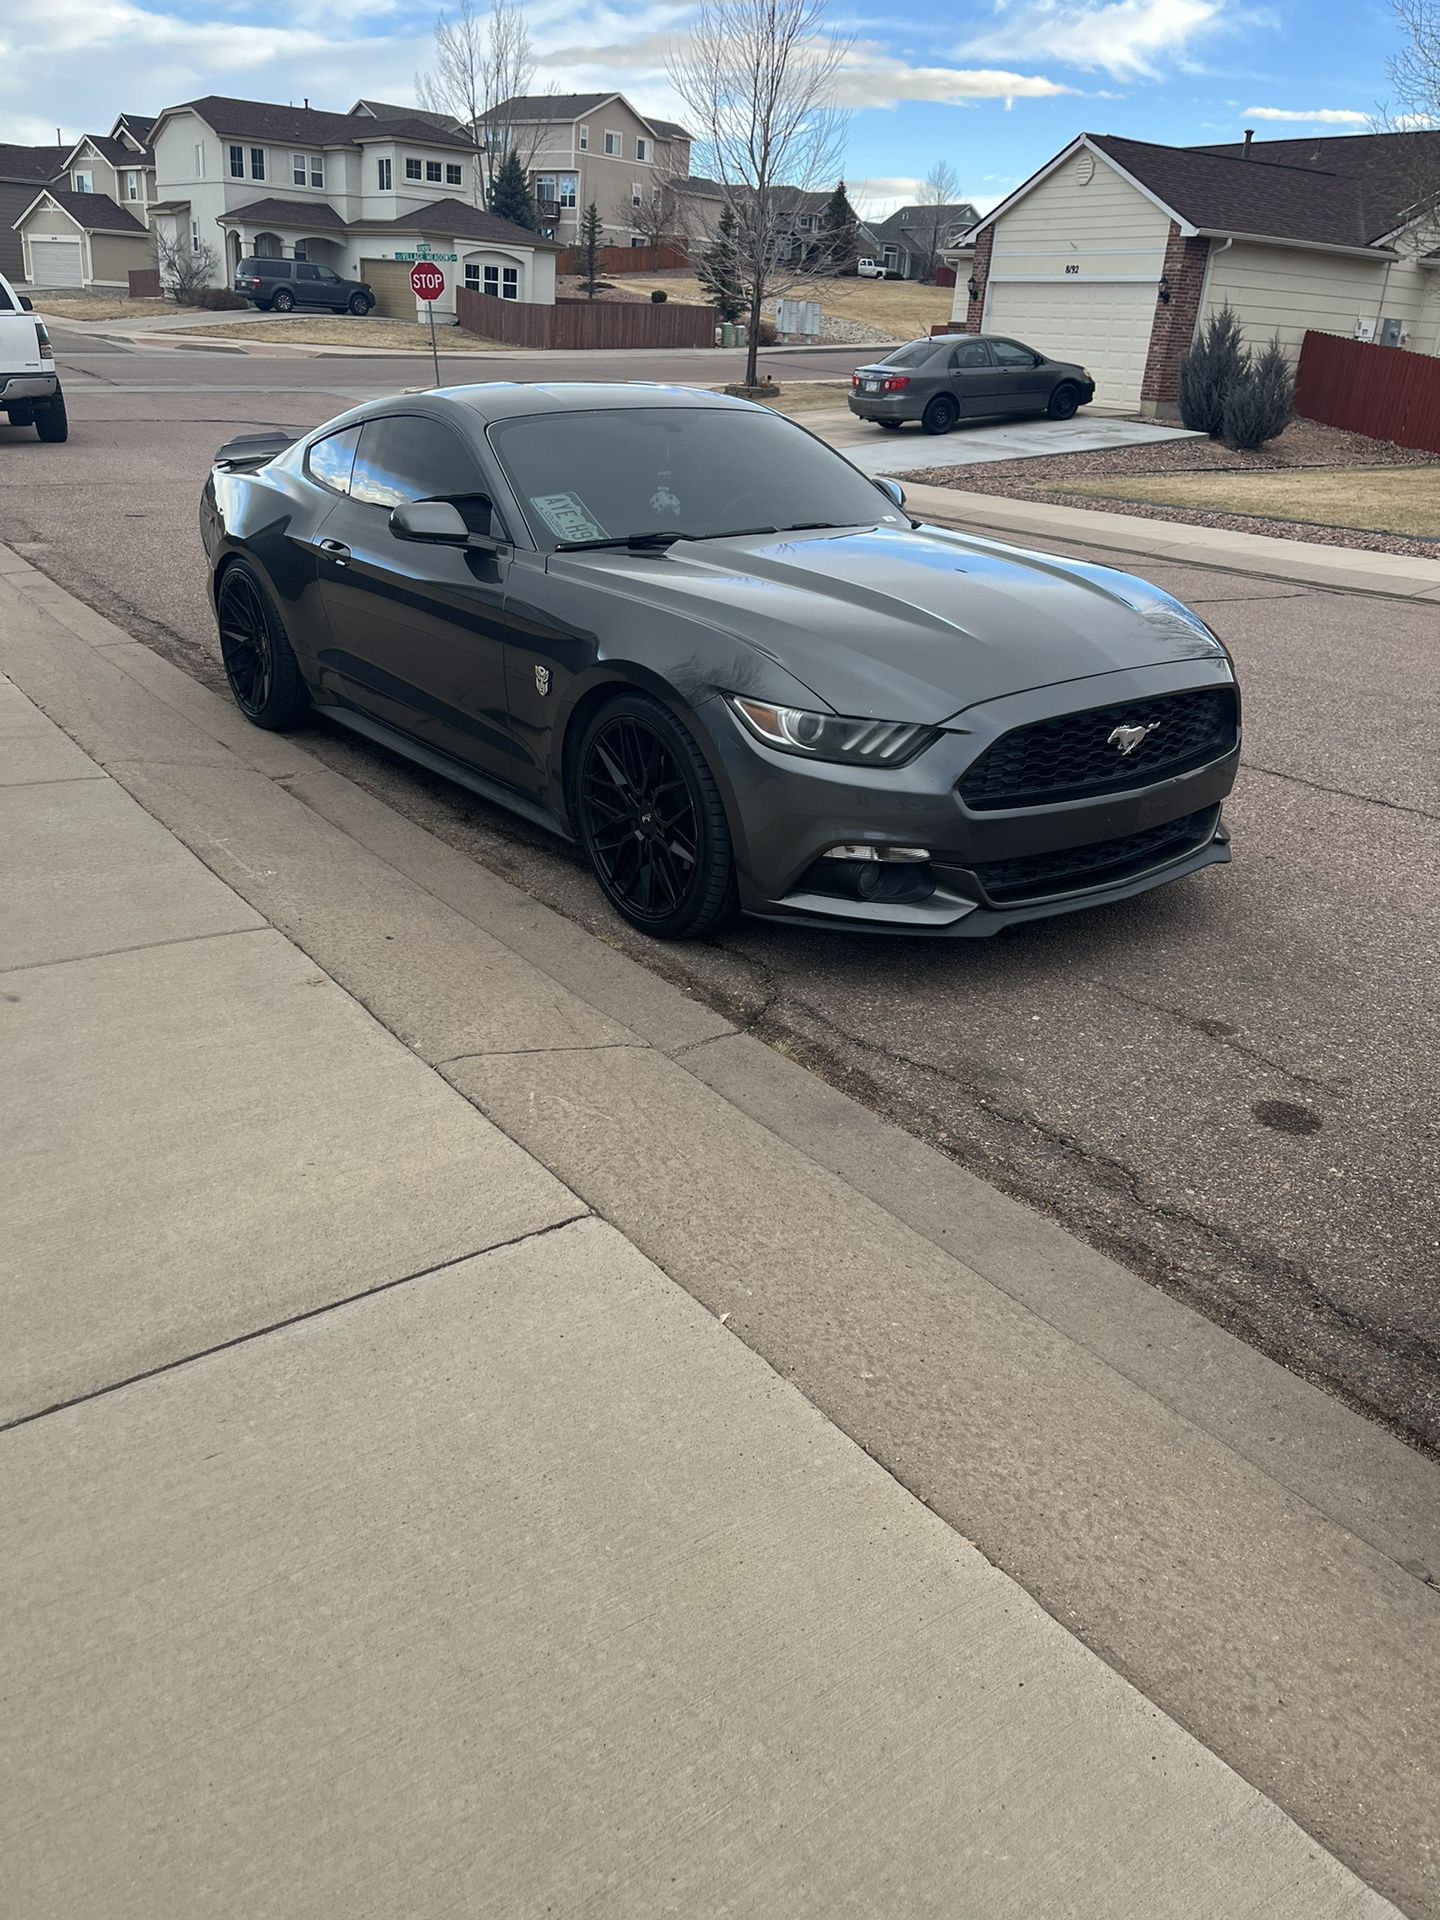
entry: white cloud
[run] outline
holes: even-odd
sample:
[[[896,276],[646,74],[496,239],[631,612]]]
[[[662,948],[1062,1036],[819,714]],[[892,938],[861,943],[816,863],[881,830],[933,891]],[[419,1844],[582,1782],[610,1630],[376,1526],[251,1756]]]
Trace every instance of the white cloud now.
[[[1253,120],[1265,122],[1354,127],[1361,128],[1370,126],[1371,115],[1357,110],[1321,109],[1307,111],[1256,106],[1244,108],[1242,118],[1247,121]]]
[[[892,108],[904,102],[955,104],[1000,100],[1008,105],[1017,98],[1051,98],[1075,91],[1071,88],[1043,76],[996,69],[976,69],[947,66],[913,66],[887,53],[876,43],[858,42],[847,50],[839,74],[839,104],[852,108]]]
[[[997,0],[993,23],[970,39],[966,50],[989,58],[1024,57],[1041,48],[1047,61],[1105,73],[1120,79],[1156,79],[1166,65],[1187,64],[1197,43],[1222,30],[1247,23],[1251,17],[1221,0]]]

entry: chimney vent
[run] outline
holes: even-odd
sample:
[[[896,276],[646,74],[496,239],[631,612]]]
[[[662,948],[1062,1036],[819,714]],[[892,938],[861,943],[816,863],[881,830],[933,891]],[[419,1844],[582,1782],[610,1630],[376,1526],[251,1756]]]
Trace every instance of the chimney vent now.
[[[1244,131],[1244,145],[1242,157],[1248,159],[1250,156],[1251,147],[1254,136],[1254,128],[1246,128]]]

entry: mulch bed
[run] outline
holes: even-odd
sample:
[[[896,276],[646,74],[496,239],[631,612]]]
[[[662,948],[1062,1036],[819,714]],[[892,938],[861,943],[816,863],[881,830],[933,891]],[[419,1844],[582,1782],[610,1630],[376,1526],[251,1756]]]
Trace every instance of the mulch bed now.
[[[1440,541],[1394,534],[1078,494],[1067,490],[1066,481],[1226,471],[1248,473],[1322,467],[1433,466],[1440,456],[1298,419],[1276,440],[1254,453],[1239,452],[1212,441],[1199,439],[1139,444],[1064,455],[917,471],[905,476],[915,482],[1165,520],[1379,552],[1440,557]]]

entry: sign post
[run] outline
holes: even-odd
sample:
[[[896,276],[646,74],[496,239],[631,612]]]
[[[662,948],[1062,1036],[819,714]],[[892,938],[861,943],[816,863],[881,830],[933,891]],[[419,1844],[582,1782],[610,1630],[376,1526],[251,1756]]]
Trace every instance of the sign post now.
[[[439,387],[440,379],[436,341],[433,302],[444,292],[445,282],[443,271],[437,265],[421,261],[411,268],[410,281],[414,295],[426,303],[429,323],[435,386]]]

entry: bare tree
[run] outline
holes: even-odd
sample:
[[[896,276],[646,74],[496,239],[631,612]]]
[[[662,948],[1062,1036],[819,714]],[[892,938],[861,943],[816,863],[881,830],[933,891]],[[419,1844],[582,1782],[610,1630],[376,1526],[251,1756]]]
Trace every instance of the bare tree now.
[[[532,158],[538,132],[510,125],[507,103],[528,93],[534,79],[535,61],[524,13],[518,0],[496,0],[484,10],[472,0],[461,0],[453,12],[438,14],[434,31],[435,66],[415,76],[416,99],[425,110],[453,116],[477,143],[479,164],[471,170],[475,204],[487,205],[495,174],[511,150],[519,151],[523,166]]]
[[[613,223],[642,236],[647,247],[658,248],[665,240],[674,240],[686,232],[688,208],[683,188],[689,174],[688,166],[680,161],[673,144],[668,142],[657,147],[656,158],[641,186],[641,202],[637,205],[632,194],[614,206]]]
[[[954,168],[947,161],[939,160],[929,170],[920,194],[920,208],[911,231],[914,235],[915,251],[920,260],[920,278],[927,280],[932,279],[938,267],[940,249],[948,243],[953,217],[948,210],[956,203],[959,192],[959,180]]]
[[[746,384],[754,386],[763,300],[795,283],[803,263],[796,243],[805,194],[828,189],[840,171],[843,121],[834,104],[837,74],[848,45],[825,29],[824,0],[702,0],[688,38],[667,63],[670,81],[690,112],[702,172],[714,178],[735,224],[733,261],[748,298],[749,319]]]
[[[197,294],[211,287],[219,264],[219,257],[215,248],[204,241],[193,245],[190,235],[176,236],[157,231],[155,238],[157,263],[163,289],[180,305],[196,305]]]

